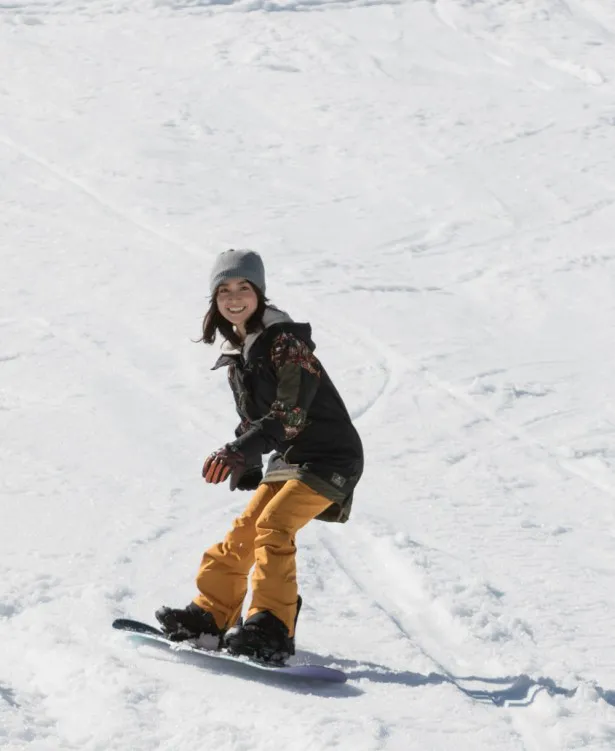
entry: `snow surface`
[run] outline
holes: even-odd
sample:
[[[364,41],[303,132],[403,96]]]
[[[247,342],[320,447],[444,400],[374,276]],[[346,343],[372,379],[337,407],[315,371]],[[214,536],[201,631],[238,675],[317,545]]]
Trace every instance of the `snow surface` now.
[[[5,751],[384,750],[438,751],[611,749],[615,747],[615,10],[612,0],[68,0],[0,1],[0,745]],[[340,387],[364,439],[368,463],[348,525],[311,524],[299,535],[299,565],[304,607],[299,628],[300,655],[348,671],[345,686],[294,685],[132,645],[109,625],[119,615],[150,620],[160,604],[185,605],[194,594],[193,577],[203,549],[219,539],[249,496],[203,485],[199,472],[205,455],[231,438],[236,419],[223,373],[209,371],[217,351],[194,343],[207,302],[208,273],[215,254],[230,246],[257,248],[267,261],[270,298],[299,320],[311,320],[320,357]]]

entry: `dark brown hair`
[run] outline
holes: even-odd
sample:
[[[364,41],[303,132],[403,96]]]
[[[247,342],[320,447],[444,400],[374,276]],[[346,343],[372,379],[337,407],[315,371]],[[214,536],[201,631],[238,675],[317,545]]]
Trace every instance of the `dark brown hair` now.
[[[210,301],[210,305],[208,310],[204,317],[202,325],[202,337],[196,341],[208,344],[213,344],[218,333],[231,344],[236,347],[240,347],[242,342],[229,321],[223,317],[218,308],[217,301],[217,289]],[[255,311],[246,323],[246,329],[247,333],[252,333],[257,330],[262,324],[263,317],[268,301],[260,289],[248,281],[257,296],[257,307]]]

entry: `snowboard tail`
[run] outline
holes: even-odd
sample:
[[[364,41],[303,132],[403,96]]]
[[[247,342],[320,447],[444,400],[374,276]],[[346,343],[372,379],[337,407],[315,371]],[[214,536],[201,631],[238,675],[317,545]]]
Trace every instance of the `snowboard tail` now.
[[[232,662],[260,670],[301,680],[320,681],[339,683],[346,682],[347,676],[343,671],[325,666],[312,664],[290,665],[278,665],[261,662],[242,656],[235,656],[224,650],[207,649],[197,645],[192,641],[172,641],[160,630],[146,623],[131,619],[121,618],[113,621],[112,628],[125,632],[130,636],[141,642],[155,642],[166,646],[173,651],[200,655],[212,659]]]

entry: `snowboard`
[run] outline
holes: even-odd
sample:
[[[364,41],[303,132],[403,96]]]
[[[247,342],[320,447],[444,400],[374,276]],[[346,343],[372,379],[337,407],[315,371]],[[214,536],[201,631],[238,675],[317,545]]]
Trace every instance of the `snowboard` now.
[[[228,661],[259,670],[299,680],[332,682],[337,683],[344,683],[347,679],[346,674],[340,670],[320,665],[312,664],[277,665],[261,662],[242,656],[234,656],[225,651],[207,649],[199,646],[190,641],[175,642],[168,639],[162,631],[148,624],[136,620],[121,618],[113,621],[112,628],[125,632],[131,637],[140,642],[154,642],[166,646],[173,651],[199,655],[216,660]]]

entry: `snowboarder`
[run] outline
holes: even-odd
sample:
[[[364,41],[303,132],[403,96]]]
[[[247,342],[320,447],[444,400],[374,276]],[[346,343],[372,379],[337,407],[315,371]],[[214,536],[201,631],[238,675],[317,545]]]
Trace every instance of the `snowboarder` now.
[[[295,534],[312,519],[345,523],[349,516],[354,490],[363,472],[363,451],[360,439],[340,395],[315,354],[309,323],[297,323],[267,300],[264,265],[259,254],[250,250],[227,250],[217,257],[210,278],[211,302],[203,321],[202,342],[212,345],[218,333],[224,338],[223,352],[213,369],[225,367],[241,422],[235,431],[235,439],[208,456],[201,471],[206,482],[216,484],[229,480],[230,489],[255,490],[254,495],[223,541],[205,551],[196,580],[199,593],[185,609],[162,607],[155,614],[165,633],[176,641],[210,635],[229,652],[271,662],[282,662],[294,653],[295,626],[301,603],[296,583]],[[240,619],[251,569],[252,596],[245,622]],[[263,478],[262,456],[272,453]]]

